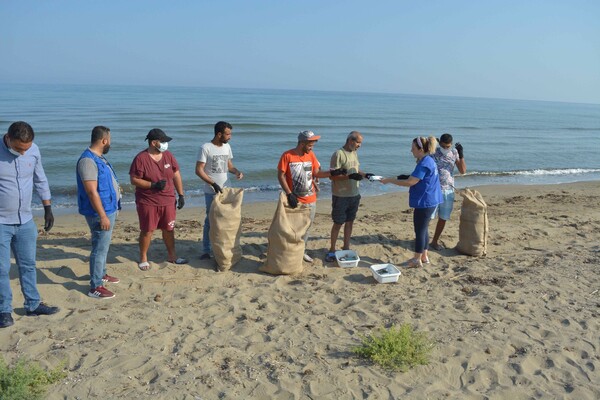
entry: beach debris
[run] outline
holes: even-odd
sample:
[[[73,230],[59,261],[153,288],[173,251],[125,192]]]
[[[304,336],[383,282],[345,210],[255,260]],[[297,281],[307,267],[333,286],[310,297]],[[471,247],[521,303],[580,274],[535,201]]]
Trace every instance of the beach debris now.
[[[156,294],[154,298],[155,303],[156,302],[160,302],[162,299],[162,295],[160,294]]]

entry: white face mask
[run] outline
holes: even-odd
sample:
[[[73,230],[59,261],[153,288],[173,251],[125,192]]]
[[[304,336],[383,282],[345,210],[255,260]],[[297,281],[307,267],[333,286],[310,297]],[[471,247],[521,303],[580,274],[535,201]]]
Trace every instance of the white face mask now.
[[[450,148],[446,149],[440,146],[439,148],[441,153],[443,153],[441,154],[445,156],[449,154],[450,154],[452,149]]]
[[[157,150],[162,153],[168,149],[168,142],[161,142],[159,148],[158,146]]]

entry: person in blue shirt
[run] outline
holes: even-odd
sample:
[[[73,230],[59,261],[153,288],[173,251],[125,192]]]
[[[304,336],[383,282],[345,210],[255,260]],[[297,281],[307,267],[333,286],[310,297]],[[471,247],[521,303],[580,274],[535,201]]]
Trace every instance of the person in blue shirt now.
[[[415,235],[415,242],[414,257],[407,262],[407,267],[421,267],[429,263],[428,252],[429,235],[428,230],[429,222],[438,205],[443,201],[437,165],[431,156],[436,151],[437,141],[433,136],[426,138],[418,136],[412,142],[411,151],[418,163],[410,176],[401,175],[396,178],[385,178],[380,181],[385,184],[391,183],[400,186],[409,187],[409,206],[414,209],[413,220]]]
[[[88,293],[89,297],[100,299],[114,298],[115,294],[105,287],[103,283],[119,283],[119,279],[107,274],[106,261],[110,245],[113,230],[120,205],[120,188],[114,170],[105,157],[110,148],[111,140],[111,133],[109,128],[102,126],[95,126],[92,131],[90,146],[82,154],[78,161],[76,178],[77,182],[79,213],[84,216],[90,229],[92,240],[92,249],[89,260],[91,289]]]
[[[33,188],[35,187],[44,207],[44,228],[47,232],[53,227],[54,219],[51,208],[51,191],[42,164],[39,148],[33,143],[34,131],[28,123],[20,121],[10,125],[0,144],[0,328],[5,328],[14,324],[12,316],[12,294],[9,275],[11,263],[11,249],[17,265],[26,315],[31,316],[55,314],[59,311],[58,307],[49,306],[42,302],[37,287],[36,254],[37,227],[33,219],[31,207]]]

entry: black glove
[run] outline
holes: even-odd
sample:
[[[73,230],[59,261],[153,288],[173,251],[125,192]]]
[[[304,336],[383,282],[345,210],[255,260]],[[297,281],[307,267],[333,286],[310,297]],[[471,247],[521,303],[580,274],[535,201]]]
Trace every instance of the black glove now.
[[[47,233],[53,227],[54,221],[54,217],[51,209],[51,205],[44,205],[44,220],[45,222],[44,229]]]
[[[339,169],[331,170],[330,172],[330,176],[336,176],[345,175],[347,174],[347,170],[344,168],[337,168]]]
[[[458,153],[459,157],[459,159],[463,159],[464,156],[463,151],[463,146],[459,143],[457,142],[455,145],[455,147]]]
[[[369,179],[375,175],[371,173],[366,173],[365,176],[366,179]]]
[[[351,179],[358,181],[362,180],[363,178],[363,176],[359,173],[353,173],[348,175],[348,178]]]
[[[185,204],[184,195],[180,195],[178,196],[177,205],[177,209],[181,209],[183,208]]]
[[[161,191],[165,188],[166,184],[166,180],[161,180],[156,182],[152,182],[150,188],[153,189]]]
[[[399,180],[405,180],[409,178],[410,176],[411,175],[400,174],[402,175],[398,175],[397,178]]]
[[[289,207],[293,208],[293,209],[297,207],[298,206],[298,202],[297,197],[294,193],[289,193],[288,195],[287,193],[287,198]]]
[[[222,188],[216,183],[214,181],[211,185],[213,188],[216,194],[217,193],[223,193],[223,192]]]

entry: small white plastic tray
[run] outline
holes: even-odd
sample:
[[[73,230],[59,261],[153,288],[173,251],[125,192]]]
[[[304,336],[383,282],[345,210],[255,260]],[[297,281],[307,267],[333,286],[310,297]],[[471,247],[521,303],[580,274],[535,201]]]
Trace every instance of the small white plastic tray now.
[[[360,258],[356,252],[352,250],[340,250],[335,252],[336,259],[338,264],[340,268],[355,267],[359,265]]]
[[[392,264],[375,264],[370,266],[374,278],[380,283],[390,283],[397,282],[401,273],[397,267]]]
[[[369,179],[371,182],[380,181],[384,178],[383,176],[373,175],[375,176],[371,176]]]

